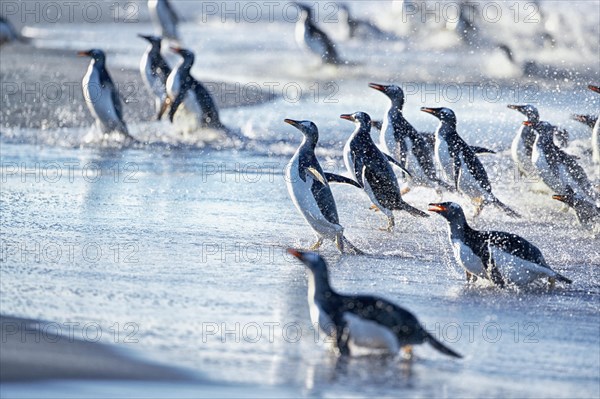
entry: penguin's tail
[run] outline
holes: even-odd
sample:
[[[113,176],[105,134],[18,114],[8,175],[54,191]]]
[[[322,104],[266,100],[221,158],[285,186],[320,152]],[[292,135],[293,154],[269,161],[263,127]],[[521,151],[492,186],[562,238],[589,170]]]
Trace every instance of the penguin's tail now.
[[[348,253],[349,253],[353,255],[366,255],[364,254],[366,253],[354,246],[343,234],[341,238],[345,249]]]
[[[416,217],[430,217],[430,215],[418,209],[413,207],[407,203],[405,202],[401,202],[396,209],[399,210],[405,211]]]
[[[509,216],[513,218],[521,218],[522,216],[511,208],[496,198],[494,197],[492,204],[494,205],[503,211]]]
[[[434,348],[440,352],[453,357],[458,358],[462,358],[463,356],[452,350],[444,345],[430,334],[427,334],[426,341]]]

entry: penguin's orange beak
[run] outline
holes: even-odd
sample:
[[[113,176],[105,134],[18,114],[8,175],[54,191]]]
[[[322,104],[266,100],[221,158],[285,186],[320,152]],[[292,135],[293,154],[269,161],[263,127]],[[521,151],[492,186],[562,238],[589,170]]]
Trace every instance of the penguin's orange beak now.
[[[522,124],[526,126],[533,127],[534,125],[534,123],[530,121],[524,121]]]
[[[428,211],[438,213],[447,211],[449,209],[445,206],[440,204],[431,203],[433,204],[429,204],[428,209]]]
[[[599,86],[589,85],[588,84],[588,89],[589,89],[597,93],[600,93],[600,88]]]
[[[374,83],[369,83],[369,85],[368,86],[373,89],[383,92],[388,87],[386,86]]]
[[[339,116],[341,117],[339,118],[347,120],[355,122],[354,121],[354,117],[350,114],[343,114]]]
[[[423,107],[420,109],[422,112],[431,113],[429,114],[434,114],[434,115],[436,114],[436,110],[435,110],[431,108]]]
[[[179,47],[172,46],[170,47],[171,51],[172,51],[176,53],[180,54],[182,49]]]
[[[288,251],[287,252],[298,259],[302,260],[303,254],[295,249],[290,248],[286,250]]]
[[[554,195],[551,197],[555,200],[559,200],[558,201],[564,202],[566,201],[566,197],[562,195]]]
[[[91,55],[90,51],[80,51],[76,54],[81,57],[87,56],[90,56]]]
[[[297,121],[289,119],[284,119],[284,122],[289,124],[295,127],[296,127],[300,124]]]

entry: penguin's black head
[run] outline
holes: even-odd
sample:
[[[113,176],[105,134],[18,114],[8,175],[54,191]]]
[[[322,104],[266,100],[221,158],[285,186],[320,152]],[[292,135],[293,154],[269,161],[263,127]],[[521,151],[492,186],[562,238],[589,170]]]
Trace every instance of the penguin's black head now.
[[[555,127],[549,123],[545,121],[534,122],[530,121],[525,121],[524,120],[523,125],[532,127],[533,128],[535,132],[539,133],[540,135],[552,137],[555,129]]]
[[[312,9],[308,6],[298,2],[295,3],[295,4],[297,8],[298,7],[300,14],[301,20],[304,20],[312,18]]]
[[[599,86],[589,85],[588,84],[588,89],[600,94],[600,88]]]
[[[363,127],[368,127],[370,130],[371,124],[371,119],[369,115],[367,113],[363,112],[356,112],[352,114],[344,114],[340,115],[340,118],[354,122],[356,124],[358,124]]]
[[[301,261],[313,274],[322,276],[323,275],[327,276],[327,265],[324,259],[318,254],[314,252],[306,252],[300,251],[293,249],[288,249],[287,252]]]
[[[451,109],[444,107],[438,108],[434,108],[422,107],[421,110],[423,112],[429,113],[433,115],[442,121],[445,122],[456,124],[456,117],[454,113]]]
[[[395,85],[384,85],[373,83],[369,83],[369,87],[381,92],[385,94],[395,103],[401,106],[404,104],[404,95],[403,90],[399,86]]]
[[[572,207],[577,206],[577,204],[581,201],[581,197],[578,196],[569,185],[567,185],[563,194],[559,195],[553,195],[552,198],[559,201],[564,203]]]
[[[318,129],[316,125],[311,121],[306,120],[302,121],[298,121],[290,119],[284,119],[284,122],[289,124],[295,127],[303,133],[305,137],[316,143],[318,140]]]
[[[194,53],[190,50],[178,47],[171,47],[170,49],[174,52],[180,55],[184,60],[193,62],[194,60]]]
[[[519,112],[527,117],[529,121],[535,122],[539,121],[539,113],[537,109],[537,108],[532,105],[528,104],[524,105],[507,105],[508,108],[511,109],[515,110]]]
[[[99,62],[104,62],[105,60],[105,54],[102,50],[98,49],[89,49],[91,50],[77,52],[77,55],[82,57],[85,56],[90,57],[96,61]]]
[[[453,202],[446,202],[442,203],[433,203],[429,204],[428,210],[439,214],[445,218],[449,221],[461,221],[466,220],[464,213],[460,205]]]
[[[155,46],[160,46],[162,38],[157,36],[151,35],[146,35],[138,34],[138,38],[139,37],[146,40],[147,41],[151,44]]]

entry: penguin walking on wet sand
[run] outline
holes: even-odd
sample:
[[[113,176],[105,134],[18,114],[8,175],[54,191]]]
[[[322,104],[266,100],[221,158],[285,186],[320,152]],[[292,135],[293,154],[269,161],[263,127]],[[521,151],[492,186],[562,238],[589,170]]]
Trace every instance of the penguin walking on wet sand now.
[[[358,183],[365,191],[372,202],[388,219],[387,231],[391,231],[395,224],[393,210],[405,211],[414,216],[425,217],[429,215],[409,205],[402,199],[396,176],[389,162],[397,165],[406,173],[410,175],[403,166],[388,155],[382,153],[377,147],[370,136],[371,122],[369,115],[363,112],[357,112],[353,114],[346,114],[339,116],[356,124],[356,128],[346,143],[343,153],[345,164],[347,169]]]
[[[523,286],[541,278],[548,278],[550,285],[554,286],[555,280],[571,284],[571,280],[552,270],[537,247],[518,235],[499,231],[479,231],[471,228],[468,224],[462,208],[457,203],[446,202],[429,204],[429,211],[437,213],[447,220],[449,227],[449,237],[457,263],[465,270],[467,281],[471,281],[479,278],[491,281],[495,286],[504,287],[510,284]]]
[[[148,7],[153,24],[154,24],[156,33],[160,36],[172,40],[179,41],[178,27],[179,19],[177,14],[169,1],[170,0],[148,0]]]
[[[104,51],[97,49],[93,49],[86,51],[80,51],[77,55],[91,57],[91,61],[87,71],[83,78],[82,83],[83,94],[88,108],[94,117],[98,126],[103,133],[107,134],[113,132],[118,132],[124,139],[131,140],[135,140],[129,133],[126,125],[123,119],[121,99],[109,73],[106,68],[106,57]]]
[[[299,46],[308,50],[319,57],[324,64],[338,65],[343,63],[338,54],[334,42],[322,30],[317,27],[316,23],[313,19],[312,9],[304,4],[296,3],[300,11],[300,15],[296,24],[296,28],[295,32],[296,40]]]
[[[437,177],[433,154],[434,148],[425,136],[417,132],[415,128],[405,119],[402,112],[404,103],[404,92],[398,85],[383,85],[370,83],[369,87],[381,92],[389,98],[390,106],[384,117],[380,132],[380,148],[400,162],[411,175],[411,181],[416,185],[434,188],[440,197],[443,189],[452,191],[453,187]]]
[[[159,116],[159,120],[169,106],[169,118],[172,123],[174,116],[182,103],[185,107],[187,111],[195,115],[199,123],[201,128],[224,129],[224,125],[220,121],[218,109],[211,95],[205,87],[190,74],[195,58],[193,53],[189,50],[175,47],[171,47],[172,51],[180,55],[182,59],[171,72],[168,76],[166,86],[168,98],[163,104]]]
[[[450,108],[424,108],[420,111],[432,114],[441,121],[436,131],[435,153],[437,161],[447,181],[452,183],[458,191],[470,198],[472,202],[476,205],[475,216],[479,215],[485,205],[491,204],[498,207],[511,217],[520,217],[520,215],[495,197],[486,171],[473,150],[458,134],[456,130],[456,116]]]
[[[533,128],[536,133],[536,138],[532,153],[532,161],[539,176],[546,185],[558,195],[566,194],[568,185],[576,194],[581,196],[590,202],[594,203],[599,200],[600,194],[595,191],[584,170],[577,162],[576,158],[566,153],[556,146],[552,139],[553,126],[545,121],[541,121],[535,124],[526,120],[524,124]]]
[[[592,135],[592,146],[593,162],[596,164],[600,164],[600,118],[596,118],[596,122],[593,128]],[[589,85],[588,88],[589,89],[599,94],[600,94],[600,86]]]
[[[320,331],[327,335],[335,352],[342,356],[354,355],[363,350],[390,355],[398,355],[401,350],[408,356],[412,356],[412,346],[427,343],[440,352],[451,357],[462,358],[460,354],[447,347],[427,332],[412,313],[393,303],[380,297],[365,295],[342,295],[332,288],[329,281],[328,266],[321,256],[312,252],[305,252],[289,249],[289,253],[301,261],[306,266],[308,274],[308,300],[312,324],[318,324]]]
[[[600,232],[600,207],[573,191],[570,186],[567,186],[564,194],[558,195],[553,195],[552,198],[564,203],[570,207],[575,211],[579,223],[586,229]]]
[[[319,135],[317,126],[312,121],[297,121],[289,119],[283,120],[298,129],[303,134],[304,138],[300,146],[288,164],[285,176],[289,193],[296,207],[314,231],[317,237],[317,241],[310,250],[317,250],[322,245],[324,238],[333,240],[342,254],[346,248],[353,254],[362,254],[363,253],[347,240],[343,233],[344,229],[340,224],[335,201],[328,182],[346,183],[361,188],[357,183],[342,176],[323,172],[315,154],[315,150]]]
[[[161,54],[161,38],[157,36],[145,35],[137,35],[148,41],[150,44],[142,57],[140,65],[140,70],[143,80],[148,88],[155,95],[155,108],[157,119],[161,111],[162,105],[167,99],[167,91],[166,87],[167,79],[171,71],[171,69]]]

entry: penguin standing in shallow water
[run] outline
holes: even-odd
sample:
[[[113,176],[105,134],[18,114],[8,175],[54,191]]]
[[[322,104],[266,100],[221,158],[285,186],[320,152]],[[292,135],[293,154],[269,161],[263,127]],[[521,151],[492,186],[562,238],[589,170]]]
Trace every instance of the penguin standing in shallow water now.
[[[473,150],[458,134],[456,130],[456,116],[450,108],[421,108],[423,112],[430,113],[440,120],[440,124],[437,129],[435,147],[436,159],[441,167],[447,181],[452,183],[458,191],[469,197],[476,206],[475,216],[478,216],[485,205],[491,204],[496,206],[512,217],[520,217],[520,215],[496,198],[492,192],[492,187],[485,169]]]
[[[372,83],[368,86],[385,94],[390,100],[390,106],[384,117],[380,132],[380,147],[401,163],[411,176],[411,180],[415,185],[433,188],[441,195],[442,188],[452,191],[452,187],[437,177],[433,156],[434,150],[427,138],[419,133],[404,117],[402,111],[404,103],[404,94],[401,88],[395,85],[383,85]]]
[[[155,107],[157,118],[161,111],[162,105],[167,99],[166,81],[171,71],[171,69],[161,54],[161,38],[156,36],[141,35],[137,35],[151,43],[142,57],[140,65],[140,69],[142,77],[147,87],[155,95]]]
[[[106,57],[104,51],[97,49],[93,49],[86,51],[81,51],[77,55],[91,57],[91,61],[82,82],[83,95],[87,105],[101,131],[106,134],[113,132],[117,132],[124,138],[128,140],[136,140],[129,133],[126,125],[123,119],[121,99],[117,90],[106,68]]]
[[[178,27],[179,17],[168,0],[148,0],[148,6],[151,18],[155,27],[156,33],[164,38],[172,40],[179,41]]]
[[[315,150],[318,140],[318,128],[312,121],[297,121],[289,119],[283,120],[301,131],[304,136],[302,143],[290,161],[286,169],[286,181],[289,193],[296,207],[312,228],[317,236],[317,241],[310,250],[317,250],[322,244],[324,238],[333,240],[341,253],[346,248],[353,254],[363,254],[347,240],[343,234],[343,228],[340,224],[335,201],[328,182],[337,182],[350,184],[361,188],[357,183],[344,177],[328,173],[324,173],[315,155]]]
[[[201,83],[191,76],[190,71],[193,65],[195,57],[190,50],[173,47],[172,50],[181,56],[182,60],[171,72],[168,77],[166,86],[167,90],[168,98],[163,104],[159,116],[159,120],[170,105],[169,118],[172,123],[175,114],[182,103],[185,107],[187,111],[196,116],[196,117],[201,128],[223,129],[224,127],[220,120],[217,107],[212,97],[208,91]]]
[[[552,287],[556,280],[571,284],[571,280],[552,270],[545,260],[539,249],[523,238],[517,235],[500,231],[480,231],[472,229],[467,222],[463,210],[458,204],[450,202],[429,204],[429,211],[437,213],[444,217],[448,222],[450,239],[456,261],[466,271],[467,281],[471,281],[475,277],[490,281],[497,286],[504,287],[509,284],[520,285],[526,285],[540,278],[548,278]]]
[[[402,210],[419,217],[428,217],[427,214],[409,205],[402,199],[396,176],[390,164],[392,162],[409,174],[402,165],[393,160],[390,156],[383,154],[377,147],[370,136],[371,122],[369,115],[363,112],[358,112],[350,115],[346,114],[340,117],[355,123],[357,127],[348,140],[344,148],[344,160],[347,169],[366,192],[373,203],[388,219],[387,231],[391,231],[395,224],[393,210]]]
[[[532,153],[532,161],[540,177],[547,186],[557,194],[566,194],[568,186],[577,194],[583,197],[588,201],[593,203],[598,200],[599,195],[593,188],[583,168],[579,165],[574,157],[566,153],[556,146],[552,139],[553,129],[552,125],[544,121],[539,122],[535,124],[531,122],[525,121],[524,124],[533,128],[536,133],[536,138]]]
[[[331,39],[320,29],[316,26],[316,22],[313,20],[313,16],[311,8],[298,2],[296,4],[300,11],[299,19],[296,23],[296,30],[295,32],[296,40],[299,46],[307,49],[319,57],[324,64],[338,65],[343,63],[339,57],[336,50],[335,45]]]
[[[535,173],[535,168],[532,163],[531,158],[532,151],[536,136],[532,127],[522,124],[521,125],[512,141],[511,150],[511,155],[514,162],[518,168],[521,175],[530,176]],[[529,104],[525,105],[509,105],[506,107],[517,111],[526,116],[528,121],[535,123],[539,122],[539,113],[536,107]]]
[[[334,350],[340,355],[345,356],[354,354],[362,349],[385,354],[396,355],[402,350],[408,355],[412,355],[412,346],[427,342],[434,348],[443,354],[457,358],[463,357],[444,345],[425,330],[413,314],[397,305],[379,297],[363,295],[350,296],[339,294],[330,285],[327,265],[322,257],[315,253],[288,249],[289,253],[304,263],[308,272],[308,298],[311,320],[331,340]]]
[[[553,195],[552,198],[564,203],[570,207],[575,211],[578,220],[581,225],[587,229],[592,230],[596,232],[600,232],[600,208],[595,204],[590,202],[583,197],[575,193],[568,185],[564,194],[560,195]]]

